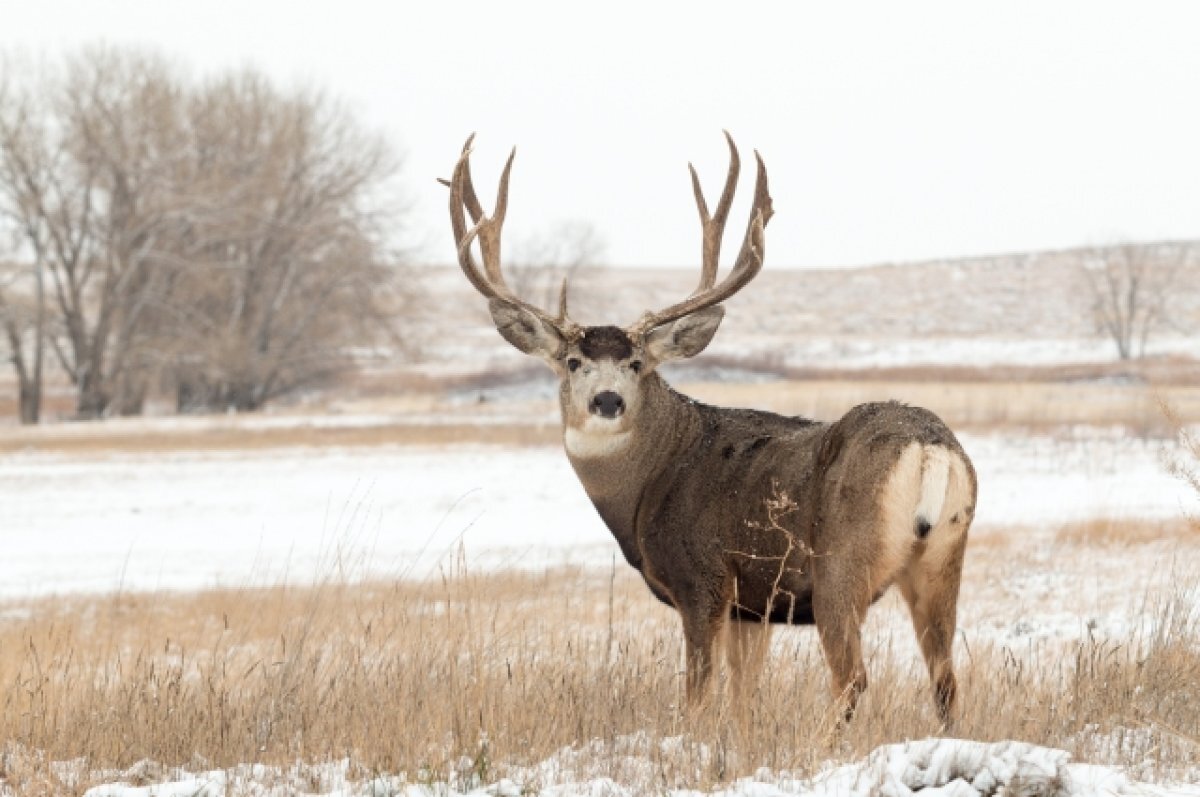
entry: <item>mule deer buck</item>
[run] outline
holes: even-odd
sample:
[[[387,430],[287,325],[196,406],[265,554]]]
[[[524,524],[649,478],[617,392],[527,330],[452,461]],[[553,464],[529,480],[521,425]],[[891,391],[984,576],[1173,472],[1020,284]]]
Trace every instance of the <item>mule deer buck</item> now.
[[[450,181],[450,214],[459,263],[470,283],[486,298],[497,330],[513,346],[546,362],[557,374],[567,458],[630,565],[639,571],[653,595],[679,612],[685,638],[687,703],[693,707],[707,699],[718,642],[725,642],[735,704],[739,705],[759,678],[772,624],[815,624],[844,717],[849,719],[867,682],[861,649],[861,626],[868,608],[891,584],[898,586],[908,606],[930,676],[936,709],[944,723],[950,723],[956,692],[952,650],[963,556],[976,499],[976,477],[971,463],[951,431],[931,411],[894,402],[863,404],[831,424],[762,411],[708,406],[675,392],[656,371],[660,364],[699,354],[710,342],[725,312],[720,304],[748,284],[763,267],[764,229],[773,213],[764,163],[756,152],[757,178],[750,220],[736,263],[723,281],[716,283],[720,247],[740,168],[738,150],[726,132],[731,164],[716,210],[710,215],[695,169],[689,166],[703,231],[701,279],[698,289],[688,298],[624,326],[579,326],[567,316],[565,282],[556,315],[522,300],[507,287],[501,268],[500,249],[514,149],[503,170],[493,215],[485,217],[471,181],[468,138]],[[785,528],[767,516],[783,494],[791,508]],[[481,270],[471,249],[477,239],[483,263]]]

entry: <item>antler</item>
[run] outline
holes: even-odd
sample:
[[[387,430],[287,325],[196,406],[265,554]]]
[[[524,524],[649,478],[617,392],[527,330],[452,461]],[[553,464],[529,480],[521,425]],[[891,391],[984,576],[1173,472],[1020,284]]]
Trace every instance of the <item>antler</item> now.
[[[720,284],[715,285],[722,236],[735,190],[740,168],[738,151],[729,133],[724,133],[730,149],[730,164],[725,185],[714,214],[710,216],[695,168],[689,164],[694,192],[700,216],[703,236],[702,271],[699,287],[689,298],[656,312],[648,311],[626,331],[633,337],[641,336],[657,327],[719,303],[731,297],[759,273],[763,264],[765,245],[764,229],[773,214],[765,165],[760,155],[755,151],[757,166],[755,194],[744,242],[732,270]]]
[[[517,297],[509,288],[503,276],[500,263],[501,233],[506,214],[510,173],[515,155],[515,147],[511,152],[500,178],[495,208],[490,218],[484,214],[471,180],[469,161],[474,134],[470,135],[464,144],[450,181],[439,180],[450,187],[450,214],[459,263],[468,280],[481,294],[490,299],[498,299],[523,308],[568,337],[579,328],[567,318],[565,281],[560,298],[559,314],[555,316]],[[482,272],[472,254],[471,247],[478,237],[484,268]],[[463,207],[470,213],[473,225],[468,231]]]

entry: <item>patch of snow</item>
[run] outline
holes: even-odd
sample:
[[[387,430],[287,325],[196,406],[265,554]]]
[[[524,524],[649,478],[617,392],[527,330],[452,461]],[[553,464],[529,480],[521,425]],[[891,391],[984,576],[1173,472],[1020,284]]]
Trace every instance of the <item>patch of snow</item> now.
[[[1146,784],[1132,781],[1120,769],[1072,762],[1065,751],[1014,741],[988,743],[951,739],[928,739],[880,747],[860,762],[838,766],[829,765],[822,774],[810,780],[777,775],[765,770],[708,793],[685,788],[663,791],[672,797],[912,797],[983,797],[987,795],[1055,795],[1061,797],[1200,797],[1200,786]],[[226,770],[198,772],[176,769],[158,782],[140,786],[130,781],[145,782],[146,767],[119,774],[110,782],[90,788],[83,797],[223,797],[227,794],[254,794],[266,797],[315,794],[370,797],[393,795],[400,797],[513,797],[524,794],[538,794],[547,797],[616,797],[643,793],[606,776],[574,778],[557,755],[533,768],[516,768],[493,783],[478,783],[475,777],[454,778],[449,782],[411,782],[406,775],[356,774],[346,761],[312,766],[298,764],[286,769],[260,765],[242,765]],[[644,749],[645,743],[636,739],[629,744],[617,740],[652,773],[655,765]]]
[[[1079,428],[1066,435],[1018,434],[960,435],[960,441],[975,465],[980,483],[979,503],[976,515],[980,523],[1004,525],[1053,524],[1093,518],[1172,518],[1198,511],[1197,497],[1183,483],[1166,473],[1162,464],[1164,453],[1171,444],[1110,430]]]
[[[874,337],[822,337],[805,339],[755,341],[751,348],[741,345],[736,351],[743,356],[760,350],[764,354],[782,355],[783,362],[789,366],[845,369],[913,366],[1029,366],[1068,363],[1106,363],[1114,361],[1114,347],[1111,341],[1100,339],[1057,339],[948,337],[879,339]],[[1157,355],[1180,355],[1200,357],[1200,340],[1181,338],[1158,341],[1147,353]],[[714,346],[713,352],[724,353],[720,346]]]
[[[105,455],[17,452],[0,455],[0,599],[73,592],[179,589],[307,581],[319,575],[425,576],[462,546],[475,567],[541,567],[558,563],[608,564],[618,550],[558,448],[446,448],[380,447],[350,449],[333,448]],[[1018,525],[1046,528],[1067,521],[1101,517],[1167,518],[1200,513],[1196,496],[1161,468],[1160,443],[1091,429],[1067,437],[1009,434],[963,436],[962,440],[979,473],[981,488],[975,530]]]

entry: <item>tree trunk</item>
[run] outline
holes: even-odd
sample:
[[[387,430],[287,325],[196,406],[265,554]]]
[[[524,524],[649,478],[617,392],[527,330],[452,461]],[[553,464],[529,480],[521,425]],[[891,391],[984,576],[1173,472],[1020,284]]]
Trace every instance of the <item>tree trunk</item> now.
[[[32,374],[26,361],[21,331],[13,319],[7,317],[3,326],[8,339],[11,352],[10,360],[17,378],[18,388],[18,417],[21,424],[26,425],[39,423],[41,401],[41,373],[40,362],[36,361]],[[40,357],[40,351],[36,351],[35,357]]]
[[[45,357],[45,287],[42,261],[40,257],[35,260],[34,268],[35,282],[35,300],[36,304],[34,330],[33,372],[31,382],[28,388],[28,396],[23,389],[21,395],[21,424],[36,424],[40,422],[43,385],[43,365]]]
[[[80,420],[95,420],[103,417],[110,402],[110,397],[103,388],[99,375],[90,370],[84,374],[77,387],[76,408],[75,417]]]
[[[39,423],[40,419],[41,399],[41,386],[34,379],[20,378],[19,383],[19,422],[24,425],[33,425]]]

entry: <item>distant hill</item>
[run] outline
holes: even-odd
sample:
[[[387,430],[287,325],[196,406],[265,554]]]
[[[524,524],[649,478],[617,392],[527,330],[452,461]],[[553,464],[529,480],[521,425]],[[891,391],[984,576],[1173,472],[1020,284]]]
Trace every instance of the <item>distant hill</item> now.
[[[1113,343],[1095,333],[1080,263],[1090,250],[1079,249],[825,270],[773,270],[770,266],[727,304],[729,313],[709,353],[723,359],[754,359],[782,366],[831,368],[894,367],[921,364],[964,365],[1041,365],[1078,362],[1102,362],[1116,358]],[[424,358],[431,367],[455,370],[474,364],[514,365],[504,343],[492,329],[483,300],[476,295],[456,268],[447,268],[426,282],[438,317]],[[571,291],[572,316],[585,323],[630,323],[646,308],[674,302],[694,289],[699,270],[610,268],[583,273]],[[1192,284],[1181,283],[1172,298],[1175,325],[1156,334],[1149,351],[1200,357],[1200,277]]]

